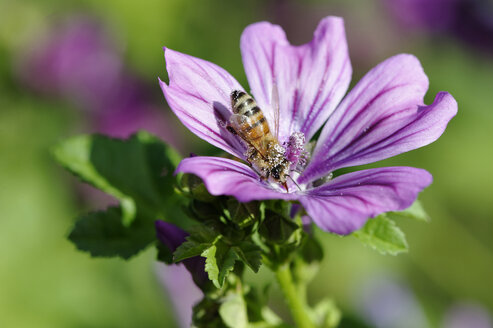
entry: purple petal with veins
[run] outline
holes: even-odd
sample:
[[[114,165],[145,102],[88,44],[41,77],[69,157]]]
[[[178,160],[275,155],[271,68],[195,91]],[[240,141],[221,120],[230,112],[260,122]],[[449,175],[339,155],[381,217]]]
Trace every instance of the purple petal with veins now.
[[[169,86],[160,80],[160,84],[168,104],[184,125],[199,137],[239,158],[243,158],[245,148],[238,138],[230,133],[225,127],[232,113],[230,95],[233,90],[243,90],[239,83],[227,72],[213,63],[165,48],[165,56],[169,80]]]
[[[303,132],[309,141],[327,119],[344,95],[349,85],[352,70],[349,58],[343,20],[336,17],[327,17],[322,20],[315,31],[313,41],[301,46],[294,46],[289,43],[284,32],[281,27],[267,22],[262,22],[250,25],[243,32],[240,45],[245,69],[252,92],[267,118],[269,122],[274,122],[273,106],[271,98],[273,85],[277,86],[279,93],[280,120],[279,137],[281,141],[285,141],[293,132]]]
[[[409,167],[385,167],[354,172],[337,177],[322,185],[307,191],[306,195],[301,196],[299,200],[313,221],[324,230],[341,234],[348,234],[362,227],[369,217],[373,217],[383,212],[404,210],[414,202],[419,192],[429,185],[433,181],[431,176],[426,170]]]
[[[437,95],[433,104],[427,106],[423,105],[423,98],[428,87],[428,80],[418,60],[412,55],[399,55],[390,58],[371,70],[350,92],[327,122],[318,140],[309,165],[300,178],[300,182],[307,182],[327,174],[339,168],[360,165],[375,162],[414,149],[424,146],[436,140],[444,131],[447,124],[457,111],[457,103],[449,93],[442,92]]]
[[[260,180],[258,175],[249,167],[237,161],[216,157],[204,157],[198,156],[183,159],[177,168],[177,172],[189,173],[197,175],[203,180],[206,187],[212,195],[228,195],[233,196],[242,202],[249,202],[254,200],[275,199],[280,199],[293,200],[297,198],[295,194],[283,192],[280,186],[271,185],[264,181]]]

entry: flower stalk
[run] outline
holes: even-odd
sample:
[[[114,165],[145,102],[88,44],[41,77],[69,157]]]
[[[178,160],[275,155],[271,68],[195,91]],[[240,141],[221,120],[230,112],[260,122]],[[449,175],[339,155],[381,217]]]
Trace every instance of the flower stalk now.
[[[307,311],[306,301],[305,296],[299,293],[299,289],[295,285],[292,276],[290,268],[288,263],[278,266],[275,271],[275,275],[281,289],[285,298],[290,311],[294,321],[297,327],[304,328],[316,328],[312,321]]]

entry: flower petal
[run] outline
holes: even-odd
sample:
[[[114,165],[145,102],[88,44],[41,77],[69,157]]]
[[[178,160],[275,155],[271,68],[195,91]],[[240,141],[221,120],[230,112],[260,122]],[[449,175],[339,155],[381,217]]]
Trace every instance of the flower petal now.
[[[173,308],[172,310],[178,322],[176,327],[180,327],[184,328],[189,327],[193,327],[192,323],[193,309],[194,305],[200,302],[204,296],[200,289],[195,286],[190,275],[190,274],[184,266],[180,264],[171,266],[163,265],[165,264],[157,261],[156,267],[159,280],[166,289],[168,296],[168,298]],[[205,273],[204,268],[202,269]]]
[[[424,146],[436,140],[444,131],[447,124],[457,111],[457,103],[451,95],[445,92],[438,93],[432,105],[423,105],[423,98],[428,88],[428,80],[418,60],[412,55],[397,55],[383,62],[369,72],[347,96],[329,119],[323,129],[309,164],[298,181],[305,183],[325,175],[338,168],[366,164],[387,158],[414,149]]]
[[[166,66],[169,78],[169,86],[160,80],[160,84],[168,104],[184,125],[188,127],[191,131],[204,140],[242,159],[245,148],[238,138],[230,133],[225,127],[232,113],[230,95],[233,90],[243,90],[240,84],[226,71],[213,63],[168,49],[165,49]]]
[[[247,202],[255,200],[274,199],[297,199],[296,195],[274,190],[267,183],[260,180],[259,176],[246,165],[236,161],[228,159],[216,157],[191,157],[182,160],[177,168],[177,172],[181,172],[194,174],[200,177],[203,181],[208,191],[213,195],[228,195],[233,196],[241,202]]]
[[[170,223],[156,219],[155,223],[156,235],[159,241],[165,245],[173,253],[181,244],[185,242],[188,235],[188,233],[176,226]]]
[[[303,132],[308,141],[323,124],[341,100],[347,90],[350,80],[352,71],[349,58],[343,22],[342,18],[334,17],[327,17],[320,22],[316,30],[312,42],[299,46],[290,45],[282,28],[267,22],[262,22],[250,25],[244,31],[241,38],[241,48],[244,66],[249,83],[256,101],[262,108],[273,132],[274,114],[272,96],[273,84],[278,87],[280,113],[279,140],[284,141],[294,132]]]
[[[426,170],[409,167],[386,167],[359,171],[342,175],[319,187],[309,190],[306,195],[301,197],[300,201],[311,218],[321,229],[339,234],[348,234],[362,227],[367,219],[388,211],[395,211],[402,210],[410,206],[415,200],[418,193],[432,182],[432,177]]]
[[[173,254],[179,246],[186,241],[188,233],[176,226],[170,223],[158,220],[155,223],[156,233],[158,240],[163,243]],[[205,259],[199,256],[184,259],[182,262],[186,268],[191,273],[193,280],[197,286],[202,287],[209,281],[207,273],[205,271]]]

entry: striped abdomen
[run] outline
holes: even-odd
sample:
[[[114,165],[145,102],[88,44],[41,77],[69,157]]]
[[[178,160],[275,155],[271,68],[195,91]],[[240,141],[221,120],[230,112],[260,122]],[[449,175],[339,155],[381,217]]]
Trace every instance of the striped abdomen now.
[[[265,118],[261,109],[257,105],[254,99],[249,95],[241,91],[236,90],[231,93],[231,102],[234,115],[231,116],[231,121],[237,133],[248,143],[255,147],[257,151],[261,153],[264,157],[267,155],[267,151],[277,142],[271,134],[268,123]]]

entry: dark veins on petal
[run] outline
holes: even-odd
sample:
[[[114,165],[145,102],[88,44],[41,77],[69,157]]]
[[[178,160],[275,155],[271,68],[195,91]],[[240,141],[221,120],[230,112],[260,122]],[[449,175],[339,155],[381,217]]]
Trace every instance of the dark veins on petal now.
[[[307,120],[305,120],[303,125],[300,130],[301,131],[305,133],[305,132],[308,128],[309,127],[313,125],[314,120],[316,120],[320,113],[320,112],[324,110],[326,105],[333,97],[333,93],[335,92],[335,88],[333,88],[330,92],[330,93],[324,100],[315,114],[310,116]],[[341,77],[346,71],[349,66],[349,59],[350,58],[346,57],[343,63],[343,68],[340,72],[335,82],[334,81],[334,85],[339,81]],[[320,92],[321,92],[322,86],[321,86],[317,94],[317,97],[313,103],[310,109],[310,113],[313,109],[313,108],[318,100]]]
[[[338,162],[340,163],[343,162],[354,159],[357,157],[361,157],[376,153],[395,144],[398,144],[401,140],[409,138],[411,136],[422,133],[428,128],[424,127],[424,128],[408,134],[403,135],[402,137],[394,141],[389,144],[385,144],[377,148],[373,148],[380,144],[382,144],[391,139],[398,134],[415,123],[417,121],[427,113],[419,112],[414,119],[394,132],[388,136],[384,138],[380,139],[374,143],[369,145],[358,151],[358,153],[343,160]],[[336,166],[338,163],[334,163],[333,165]]]

